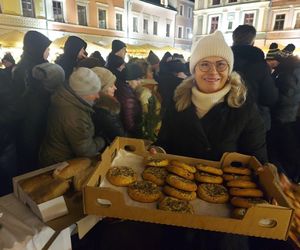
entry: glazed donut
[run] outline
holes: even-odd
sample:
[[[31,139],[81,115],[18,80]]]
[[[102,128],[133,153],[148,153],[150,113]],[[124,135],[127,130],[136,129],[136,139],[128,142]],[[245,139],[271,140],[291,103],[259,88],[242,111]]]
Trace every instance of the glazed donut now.
[[[166,178],[166,182],[173,187],[174,187],[181,190],[188,191],[192,192],[197,190],[197,186],[193,181],[185,179],[181,177],[171,174],[169,174]]]
[[[189,180],[194,180],[194,174],[181,167],[174,165],[169,165],[168,167],[167,165],[167,170],[172,173]]]
[[[196,199],[196,192],[192,192],[180,190],[176,188],[167,185],[163,187],[163,192],[167,195],[174,197],[178,199],[189,201]]]

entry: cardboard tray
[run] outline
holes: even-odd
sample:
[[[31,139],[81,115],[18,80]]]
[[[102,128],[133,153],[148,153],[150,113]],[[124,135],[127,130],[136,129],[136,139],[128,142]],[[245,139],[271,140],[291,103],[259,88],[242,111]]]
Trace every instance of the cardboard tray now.
[[[243,219],[236,219],[225,217],[212,216],[197,214],[185,214],[146,208],[138,206],[127,205],[123,194],[117,190],[110,187],[99,187],[119,150],[123,149],[145,157],[149,155],[142,140],[118,137],[105,151],[102,155],[102,160],[86,186],[83,193],[84,211],[87,214],[112,217],[147,222],[171,225],[222,232],[253,236],[276,239],[286,240],[287,238],[293,214],[293,210],[289,207],[284,195],[276,181],[275,176],[271,169],[267,168],[262,172],[258,176],[261,187],[270,198],[275,198],[281,206],[267,205],[258,205],[249,209]],[[255,170],[262,166],[254,157],[233,153],[225,153],[220,162],[214,162],[205,160],[166,154],[157,154],[152,157],[159,159],[159,158],[176,159],[184,161],[188,163],[199,163],[208,164],[217,167],[228,165],[233,161],[238,161],[247,164]]]

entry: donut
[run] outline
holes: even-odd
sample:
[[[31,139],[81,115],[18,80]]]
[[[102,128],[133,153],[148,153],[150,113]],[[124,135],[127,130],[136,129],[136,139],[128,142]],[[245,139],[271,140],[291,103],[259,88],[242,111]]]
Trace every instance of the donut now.
[[[197,190],[197,186],[193,181],[185,179],[181,177],[171,174],[169,174],[166,178],[166,182],[173,187],[174,187],[181,190],[188,191],[192,192]]]
[[[223,174],[222,176],[225,181],[238,180],[245,180],[250,181],[252,180],[251,176],[246,175],[242,175],[228,174]]]
[[[180,190],[176,188],[167,185],[163,187],[163,192],[167,195],[174,197],[178,199],[189,201],[196,199],[196,192],[190,192],[188,191]]]
[[[206,183],[205,184],[201,184],[198,186],[197,193],[199,198],[208,202],[213,203],[225,203],[228,201],[229,197],[227,189],[222,185],[218,184],[214,184]]]
[[[220,176],[212,175],[208,173],[202,172],[196,172],[195,177],[196,180],[200,182],[206,183],[210,183],[221,184],[223,182],[223,178]]]
[[[133,200],[146,203],[149,203],[157,201],[161,196],[161,192],[158,186],[155,184],[149,181],[137,181],[129,185],[127,190],[128,192],[128,194]]]
[[[108,171],[106,175],[107,180],[112,184],[116,186],[127,186],[137,180],[137,175],[132,168],[128,167],[120,166],[122,167],[115,166],[117,167],[111,167]]]
[[[142,178],[145,180],[150,181],[154,183],[159,186],[161,186],[165,183],[165,179],[168,173],[166,169],[165,168],[151,167],[147,167],[143,172],[142,174]]]
[[[205,172],[211,174],[218,175],[222,175],[223,173],[222,169],[214,167],[203,165],[202,164],[198,164],[197,163],[196,168],[199,170],[203,172]]]
[[[260,198],[250,198],[236,197],[232,197],[230,201],[233,206],[244,208],[249,208],[256,205],[257,204],[265,204],[269,203],[265,200]]]
[[[255,188],[257,187],[256,183],[252,182],[253,181],[239,180],[234,180],[227,182],[226,186],[227,185],[229,187],[247,188]]]
[[[232,174],[247,175],[251,175],[251,169],[244,167],[239,167],[227,166],[223,168],[223,172],[226,173]]]
[[[245,215],[247,211],[247,208],[237,208],[233,209],[233,210],[231,214],[233,218],[239,219],[243,219],[243,218]]]
[[[171,163],[171,165],[173,165],[181,167],[192,173],[195,173],[196,172],[196,168],[195,167],[183,162],[176,160],[172,160]]]
[[[161,210],[177,212],[184,213],[194,213],[192,205],[189,202],[189,201],[177,199],[172,197],[166,196],[163,200],[159,202],[158,207]]]
[[[230,188],[229,191],[230,195],[234,196],[251,197],[263,197],[263,192],[261,190],[253,188],[246,189],[242,188]]]
[[[167,167],[165,166],[169,165],[169,160],[167,159],[151,159],[153,160],[149,160],[146,165],[156,167]]]
[[[194,180],[194,174],[181,167],[174,165],[169,165],[168,167],[167,165],[167,170],[172,173],[189,180]]]

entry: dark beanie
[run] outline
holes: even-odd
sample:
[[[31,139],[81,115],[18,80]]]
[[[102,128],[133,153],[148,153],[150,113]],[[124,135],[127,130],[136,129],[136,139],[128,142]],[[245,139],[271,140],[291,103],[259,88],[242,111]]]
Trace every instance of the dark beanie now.
[[[256,36],[256,30],[253,26],[244,24],[245,25],[240,25],[234,30],[232,34],[233,42],[234,45],[251,45],[253,42]]]
[[[266,60],[277,60],[278,56],[278,52],[281,50],[278,48],[278,44],[276,43],[271,43],[271,46],[270,44],[269,49],[266,56]]]
[[[184,63],[183,63],[179,60],[172,60],[166,63],[169,70],[169,71],[173,73],[186,72],[186,67]]]
[[[154,65],[159,63],[160,61],[157,55],[151,50],[150,51],[148,55],[147,60],[150,64],[150,65]]]
[[[283,53],[285,57],[291,56],[293,53],[295,49],[295,45],[293,44],[289,44],[284,48],[282,49],[281,53]]]
[[[30,55],[36,59],[42,59],[43,57],[43,55],[47,47],[48,48],[50,46],[51,42],[46,36],[39,32],[35,31],[28,31],[25,35],[23,41],[23,48],[24,52]]]
[[[113,40],[112,43],[112,52],[115,53],[122,49],[122,48],[126,47],[126,44],[123,42],[119,40]]]
[[[87,47],[87,43],[82,39],[76,36],[69,36],[64,45],[64,53],[67,54],[74,55],[78,56],[77,55],[82,48],[86,49]]]
[[[141,79],[143,76],[143,72],[141,68],[138,64],[134,63],[128,63],[126,66],[126,80],[131,81],[129,80],[134,80]]]

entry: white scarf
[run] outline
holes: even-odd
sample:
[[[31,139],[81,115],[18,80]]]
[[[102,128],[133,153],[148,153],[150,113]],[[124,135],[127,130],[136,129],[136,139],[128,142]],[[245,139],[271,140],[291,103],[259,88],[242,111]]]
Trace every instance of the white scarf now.
[[[219,103],[223,102],[224,100],[225,95],[229,92],[231,88],[231,84],[226,84],[222,89],[217,92],[211,93],[206,93],[200,92],[196,86],[192,87],[192,98],[191,96],[192,102],[196,108],[196,112],[198,117],[201,118],[212,108]]]

